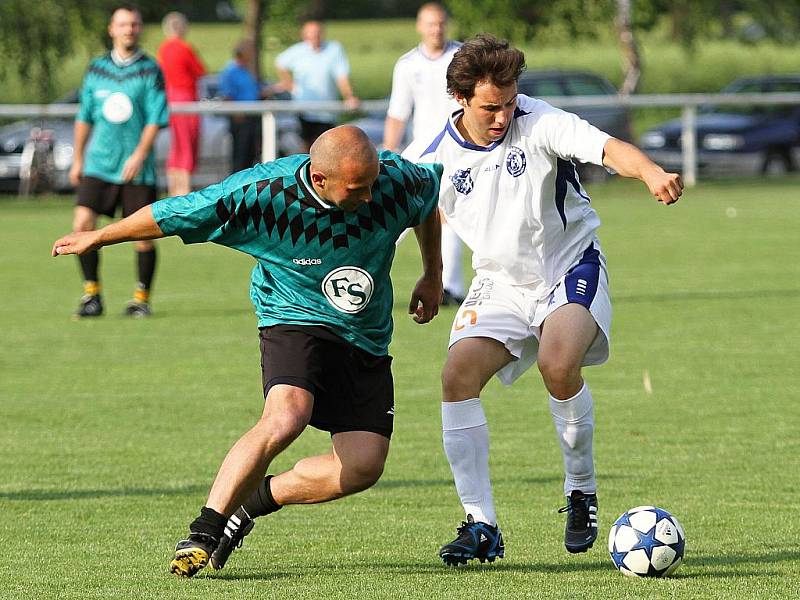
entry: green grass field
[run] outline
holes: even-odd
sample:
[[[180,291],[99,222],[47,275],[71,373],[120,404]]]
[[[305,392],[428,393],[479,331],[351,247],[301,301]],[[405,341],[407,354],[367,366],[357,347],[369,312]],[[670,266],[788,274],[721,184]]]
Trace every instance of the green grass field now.
[[[261,411],[258,341],[247,293],[249,258],[212,245],[185,247],[174,239],[163,241],[152,319],[132,322],[119,315],[134,282],[132,249],[122,245],[103,250],[107,317],[89,323],[68,319],[81,292],[74,260],[48,257],[52,240],[69,228],[70,197],[26,201],[0,197],[3,247],[0,263],[2,353],[0,357],[0,599],[327,598],[797,598],[800,593],[800,503],[797,492],[800,416],[798,384],[800,180],[702,183],[673,208],[655,204],[640,184],[620,181],[590,188],[604,224],[600,234],[609,261],[615,309],[612,358],[606,366],[586,370],[596,401],[596,462],[600,484],[600,541],[590,553],[573,557],[564,551],[560,459],[543,387],[534,369],[510,389],[492,381],[483,396],[492,434],[492,475],[508,558],[493,564],[448,571],[437,561],[437,547],[452,538],[462,515],[440,443],[438,373],[443,360],[452,308],[424,328],[411,323],[403,310],[419,264],[413,241],[401,245],[395,267],[396,304],[395,363],[397,414],[393,446],[383,479],[367,492],[326,505],[289,508],[263,519],[221,574],[205,573],[190,581],[177,580],[166,572],[172,549],[200,508],[222,456]],[[675,513],[688,536],[685,565],[669,580],[631,580],[616,573],[605,549],[605,536],[616,517],[629,507],[651,502]],[[302,456],[327,450],[328,436],[310,429],[273,466],[284,470]],[[642,384],[646,372],[652,381],[652,394]]]

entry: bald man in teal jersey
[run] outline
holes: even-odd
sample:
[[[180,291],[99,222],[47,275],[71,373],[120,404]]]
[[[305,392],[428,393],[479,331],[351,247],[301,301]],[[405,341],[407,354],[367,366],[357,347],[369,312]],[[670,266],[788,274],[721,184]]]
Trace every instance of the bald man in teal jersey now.
[[[251,529],[255,518],[274,512],[286,505],[326,502],[369,488],[381,476],[393,427],[394,401],[388,346],[391,338],[393,294],[389,273],[398,237],[408,227],[414,227],[422,253],[423,273],[412,294],[409,311],[420,324],[430,321],[437,313],[442,294],[439,217],[436,208],[442,167],[436,164],[416,165],[389,151],[378,156],[364,133],[353,126],[341,126],[324,133],[312,146],[310,155],[291,156],[242,171],[220,183],[187,196],[165,199],[99,231],[70,234],[54,243],[53,255],[82,254],[107,244],[177,235],[187,243],[213,241],[255,257],[250,289],[260,328],[264,412],[257,424],[240,438],[225,458],[201,513],[190,525],[188,538],[178,543],[170,569],[176,576],[191,577],[210,562],[218,570]],[[331,452],[302,459],[291,470],[264,478],[271,461],[300,435],[308,424],[331,433]]]

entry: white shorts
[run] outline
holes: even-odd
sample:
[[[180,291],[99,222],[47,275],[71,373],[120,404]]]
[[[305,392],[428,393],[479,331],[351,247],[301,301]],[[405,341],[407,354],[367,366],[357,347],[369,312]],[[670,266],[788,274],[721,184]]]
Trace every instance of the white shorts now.
[[[602,364],[608,360],[610,345],[611,306],[605,262],[597,249],[586,254],[559,281],[544,299],[539,299],[526,287],[498,281],[484,274],[477,274],[473,280],[466,298],[457,312],[450,334],[449,347],[462,339],[474,337],[487,337],[501,342],[515,359],[497,373],[498,380],[509,386],[536,362],[542,323],[554,310],[568,303],[578,303],[587,308],[597,324],[600,331],[584,357],[583,366]]]

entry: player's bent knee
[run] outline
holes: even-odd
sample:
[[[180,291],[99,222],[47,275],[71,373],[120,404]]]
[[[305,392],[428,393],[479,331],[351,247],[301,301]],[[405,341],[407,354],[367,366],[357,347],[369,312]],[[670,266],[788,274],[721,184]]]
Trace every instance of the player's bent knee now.
[[[92,231],[96,228],[97,218],[96,213],[87,207],[81,206],[76,206],[73,215],[72,227],[74,232]]]
[[[307,424],[307,419],[303,415],[293,414],[274,414],[262,417],[254,428],[265,438],[269,444],[278,447],[285,447],[297,438],[305,428]]]
[[[481,381],[476,372],[467,368],[462,368],[454,361],[448,360],[443,369],[441,376],[442,389],[444,399],[451,401],[459,401],[479,396],[481,388]]]
[[[560,399],[574,395],[580,387],[582,382],[580,365],[575,365],[561,361],[539,359],[538,367],[543,379],[546,387],[551,394]]]
[[[375,484],[380,478],[383,472],[385,461],[381,460],[366,461],[342,467],[341,480],[342,489],[345,494],[353,494],[367,489]]]

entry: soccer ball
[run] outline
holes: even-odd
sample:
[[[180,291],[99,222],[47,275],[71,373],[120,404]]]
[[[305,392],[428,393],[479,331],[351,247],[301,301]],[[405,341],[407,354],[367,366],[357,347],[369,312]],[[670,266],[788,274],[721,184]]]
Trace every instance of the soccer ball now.
[[[639,506],[629,510],[618,518],[609,532],[608,549],[615,566],[625,575],[639,577],[656,577],[669,576],[678,568],[684,555],[685,537],[684,531],[677,519],[665,510],[651,506]]]

